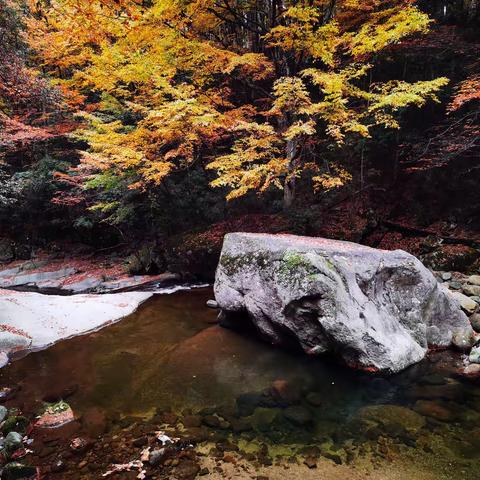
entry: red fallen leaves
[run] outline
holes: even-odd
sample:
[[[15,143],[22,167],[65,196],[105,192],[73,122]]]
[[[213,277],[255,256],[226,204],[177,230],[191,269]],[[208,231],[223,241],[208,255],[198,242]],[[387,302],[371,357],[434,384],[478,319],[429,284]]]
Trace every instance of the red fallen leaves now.
[[[182,244],[178,247],[184,250],[195,250],[199,248],[218,248],[222,245],[224,234],[237,231],[261,233],[278,233],[289,230],[286,220],[281,215],[254,214],[248,214],[226,221],[211,225],[206,231],[199,233],[185,235],[182,239]]]
[[[4,324],[0,324],[0,332],[7,332],[21,336],[23,336],[30,339],[32,338],[29,334],[20,329]]]

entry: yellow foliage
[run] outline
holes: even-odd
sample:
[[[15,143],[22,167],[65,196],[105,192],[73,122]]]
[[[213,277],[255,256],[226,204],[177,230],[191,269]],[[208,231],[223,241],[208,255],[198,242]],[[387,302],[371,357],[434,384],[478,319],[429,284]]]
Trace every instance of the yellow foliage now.
[[[362,55],[375,53],[392,44],[397,43],[408,36],[417,33],[425,33],[430,23],[429,16],[421,12],[416,7],[410,6],[397,8],[381,10],[372,14],[367,22],[365,22],[357,32],[349,32],[344,35],[344,40],[355,57]]]
[[[91,146],[83,158],[83,163],[94,171],[124,177],[131,188],[145,189],[159,184],[171,173],[188,167],[198,160],[207,158],[207,169],[216,171],[218,175],[211,185],[228,189],[227,199],[233,199],[252,191],[262,192],[271,186],[282,188],[285,180],[307,173],[313,178],[315,188],[330,189],[348,182],[352,176],[336,165],[324,172],[306,151],[343,145],[347,138],[368,138],[373,125],[398,129],[398,111],[410,106],[421,107],[429,100],[437,101],[436,93],[448,82],[445,78],[413,83],[395,80],[375,84],[370,80],[375,54],[411,35],[425,33],[431,20],[414,6],[412,0],[340,0],[334,4],[327,0],[279,2],[283,5],[278,11],[267,12],[268,2],[250,0],[226,2],[215,0],[153,0],[149,3],[130,0],[30,0],[33,14],[29,21],[29,42],[42,59],[45,68],[61,86],[74,108],[86,108],[82,116],[86,124],[76,133]]]

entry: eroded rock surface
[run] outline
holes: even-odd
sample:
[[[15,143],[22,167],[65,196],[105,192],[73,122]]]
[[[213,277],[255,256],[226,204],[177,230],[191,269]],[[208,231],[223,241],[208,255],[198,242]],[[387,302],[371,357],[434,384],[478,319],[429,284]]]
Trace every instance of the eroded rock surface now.
[[[42,349],[60,340],[92,331],[114,322],[134,312],[141,303],[150,298],[152,294],[148,292],[127,292],[118,294],[62,296],[4,290],[0,289],[0,352],[7,354],[30,349],[37,350]]]
[[[226,320],[238,322],[247,321],[248,316],[263,337],[274,344],[299,346],[308,354],[332,353],[351,366],[373,371],[397,372],[425,357],[428,346],[450,347],[454,336],[470,336],[471,328],[468,319],[448,290],[437,282],[432,273],[415,257],[403,251],[386,251],[346,242],[288,235],[235,233],[226,235],[215,280],[215,296]]]

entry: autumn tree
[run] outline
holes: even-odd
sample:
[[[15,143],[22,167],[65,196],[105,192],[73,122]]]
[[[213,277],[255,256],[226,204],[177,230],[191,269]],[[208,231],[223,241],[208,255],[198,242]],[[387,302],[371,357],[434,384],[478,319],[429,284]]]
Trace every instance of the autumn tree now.
[[[89,150],[83,153],[82,172],[88,172],[84,186],[93,189],[108,189],[121,183],[129,189],[147,191],[162,185],[166,177],[200,163],[218,174],[212,185],[229,189],[228,199],[237,198],[251,191],[264,191],[272,187],[283,189],[285,207],[294,202],[297,178],[309,174],[316,189],[328,189],[344,184],[352,176],[339,164],[325,163],[325,153],[335,147],[350,147],[355,139],[368,138],[373,127],[399,128],[399,112],[410,106],[422,106],[429,100],[436,100],[436,92],[447,83],[445,78],[410,83],[398,79],[376,80],[374,74],[375,59],[385,50],[409,36],[426,32],[431,21],[409,0],[325,0],[288,2],[275,0],[159,0],[148,2],[101,0],[86,2],[75,0],[53,0],[31,3],[30,44],[39,54],[44,67],[62,88],[65,98],[80,111],[84,122],[77,135],[89,143]],[[121,200],[113,197],[91,207],[108,213],[118,210]]]
[[[374,81],[372,73],[375,59],[381,52],[409,35],[424,33],[431,21],[410,2],[360,2],[352,1],[320,2],[294,2],[276,14],[276,19],[271,26],[250,24],[264,43],[262,48],[274,64],[279,77],[273,83],[271,108],[261,113],[264,118],[260,128],[244,125],[238,128],[245,136],[235,140],[232,152],[217,158],[207,166],[218,171],[220,177],[212,184],[232,188],[227,198],[235,198],[252,189],[264,189],[273,183],[283,189],[285,206],[290,207],[295,197],[296,180],[305,170],[311,173],[315,188],[327,189],[342,185],[351,175],[336,164],[321,172],[321,152],[336,146],[346,145],[355,138],[368,138],[373,127],[399,128],[398,113],[410,105],[423,106],[428,99],[437,100],[435,93],[448,82],[445,78],[411,83],[400,80]]]
[[[55,111],[59,100],[58,94],[42,76],[38,69],[30,64],[29,59],[30,52],[25,34],[25,26],[23,20],[25,7],[22,3],[11,0],[0,0],[0,150],[0,158],[8,149],[14,149],[17,143],[26,144],[45,140],[51,135],[43,128],[50,114]]]

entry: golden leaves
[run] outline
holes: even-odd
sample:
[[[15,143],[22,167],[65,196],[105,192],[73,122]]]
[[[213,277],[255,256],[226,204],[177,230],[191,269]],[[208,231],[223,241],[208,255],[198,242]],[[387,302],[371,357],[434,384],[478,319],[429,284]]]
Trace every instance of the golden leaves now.
[[[335,54],[340,41],[338,25],[333,21],[327,23],[323,25],[319,25],[320,12],[318,8],[309,6],[297,6],[290,7],[285,11],[284,16],[286,20],[285,24],[278,25],[271,29],[265,37],[268,46],[273,47],[278,47],[287,52],[291,52],[298,56],[307,54],[316,60],[320,60],[326,65],[333,66]]]
[[[349,32],[345,34],[343,40],[348,46],[353,56],[357,57],[378,52],[389,45],[399,42],[406,37],[418,33],[426,33],[431,21],[427,15],[423,13],[417,8],[413,6],[403,6],[401,5],[393,8],[381,10],[371,14],[366,22],[355,32]]]

